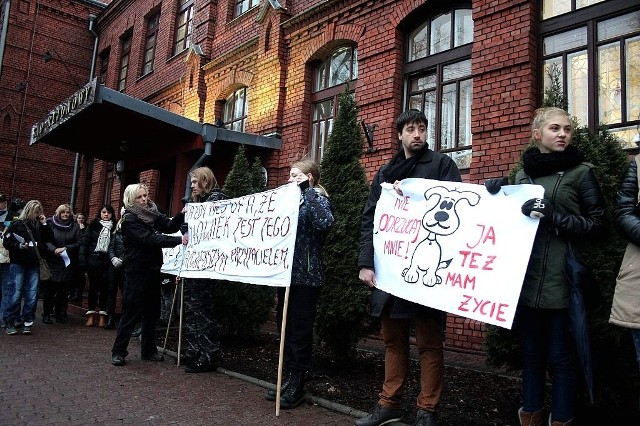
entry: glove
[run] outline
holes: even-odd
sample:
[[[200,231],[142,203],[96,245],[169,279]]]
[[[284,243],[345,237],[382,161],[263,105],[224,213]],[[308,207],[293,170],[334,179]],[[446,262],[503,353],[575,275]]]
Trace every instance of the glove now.
[[[123,262],[120,258],[114,257],[110,259],[113,265],[116,269],[120,268],[122,266]]]
[[[533,218],[538,218],[542,219],[545,218],[550,219],[553,215],[554,210],[552,205],[550,201],[546,199],[540,198],[534,198],[527,201],[522,205],[521,210],[524,215]]]
[[[309,181],[307,180],[305,180],[299,183],[299,187],[302,192],[304,192],[305,189],[309,188]]]
[[[508,185],[508,179],[507,177],[503,177],[501,178],[487,179],[484,183],[484,185],[487,191],[491,194],[497,194],[500,190],[502,186],[507,185]]]

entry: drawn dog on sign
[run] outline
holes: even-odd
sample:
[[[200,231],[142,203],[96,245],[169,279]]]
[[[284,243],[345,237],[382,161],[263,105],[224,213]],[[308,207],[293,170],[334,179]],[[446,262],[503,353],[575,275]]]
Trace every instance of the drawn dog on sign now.
[[[401,272],[405,282],[413,284],[421,280],[423,285],[430,287],[442,283],[442,279],[437,271],[448,267],[452,259],[442,261],[442,249],[437,237],[452,235],[460,227],[460,218],[457,211],[458,203],[464,201],[471,206],[476,206],[480,200],[480,195],[474,192],[466,191],[450,190],[441,186],[437,186],[428,189],[424,195],[427,202],[427,210],[422,219],[422,227],[427,230],[427,237],[418,244],[413,253],[410,266]]]

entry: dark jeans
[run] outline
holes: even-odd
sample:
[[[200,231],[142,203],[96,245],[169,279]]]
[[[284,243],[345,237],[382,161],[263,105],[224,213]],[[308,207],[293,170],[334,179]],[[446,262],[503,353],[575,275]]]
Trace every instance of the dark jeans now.
[[[56,317],[67,317],[68,291],[69,282],[57,282],[50,280],[40,282],[43,295],[43,315],[52,315],[55,308]]]
[[[116,337],[112,350],[112,355],[128,356],[127,348],[133,331],[138,321],[142,318],[141,353],[143,357],[151,356],[158,351],[155,341],[155,331],[156,323],[159,318],[160,308],[160,272],[152,270],[140,271],[125,270],[125,278],[123,300],[123,310]],[[132,269],[136,266],[130,265]]]
[[[529,412],[535,412],[543,408],[545,395],[547,363],[551,369],[552,381],[552,420],[565,422],[573,418],[575,400],[577,391],[574,349],[570,332],[570,321],[567,309],[537,309],[520,306],[517,313],[522,335],[523,361],[523,410]]]
[[[214,289],[215,281],[207,279],[184,279],[184,314],[186,325],[187,351],[195,356],[202,355],[206,356],[210,362],[215,362],[214,355],[220,348],[220,339],[217,324],[214,313]]]
[[[316,287],[292,285],[290,288],[285,335],[284,354],[284,363],[287,369],[305,372],[310,369],[313,343],[313,327],[315,319],[317,305],[320,295],[321,288]],[[277,306],[279,318],[282,318],[284,299],[286,288],[277,288],[278,302]]]

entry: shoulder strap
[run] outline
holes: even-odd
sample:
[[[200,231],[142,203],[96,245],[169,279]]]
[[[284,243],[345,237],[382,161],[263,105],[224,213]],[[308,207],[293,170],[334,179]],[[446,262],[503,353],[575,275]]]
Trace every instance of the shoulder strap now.
[[[23,222],[28,233],[34,245],[34,248],[39,261],[41,261],[41,257],[37,246],[37,242],[34,238],[30,229],[26,222]]]

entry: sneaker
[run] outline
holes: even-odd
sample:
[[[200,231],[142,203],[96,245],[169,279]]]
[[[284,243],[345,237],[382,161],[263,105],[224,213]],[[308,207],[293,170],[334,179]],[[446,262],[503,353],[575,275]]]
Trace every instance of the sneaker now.
[[[6,334],[9,335],[15,335],[18,333],[16,327],[11,325],[7,325],[6,330]]]
[[[22,333],[25,334],[31,334],[32,330],[31,332],[31,326],[29,325],[24,325]]]
[[[374,408],[371,413],[364,417],[356,420],[355,425],[358,426],[380,426],[388,424],[393,422],[397,422],[401,420],[402,416],[402,410],[398,409],[387,408],[380,405],[381,404],[377,404]]]
[[[436,426],[435,413],[426,411],[427,410],[418,409],[417,411],[416,420],[413,426]]]
[[[31,327],[34,323],[34,321],[25,321],[24,324],[25,327]]]
[[[113,355],[112,358],[112,365],[117,366],[124,366],[125,364],[125,357],[121,355]]]

